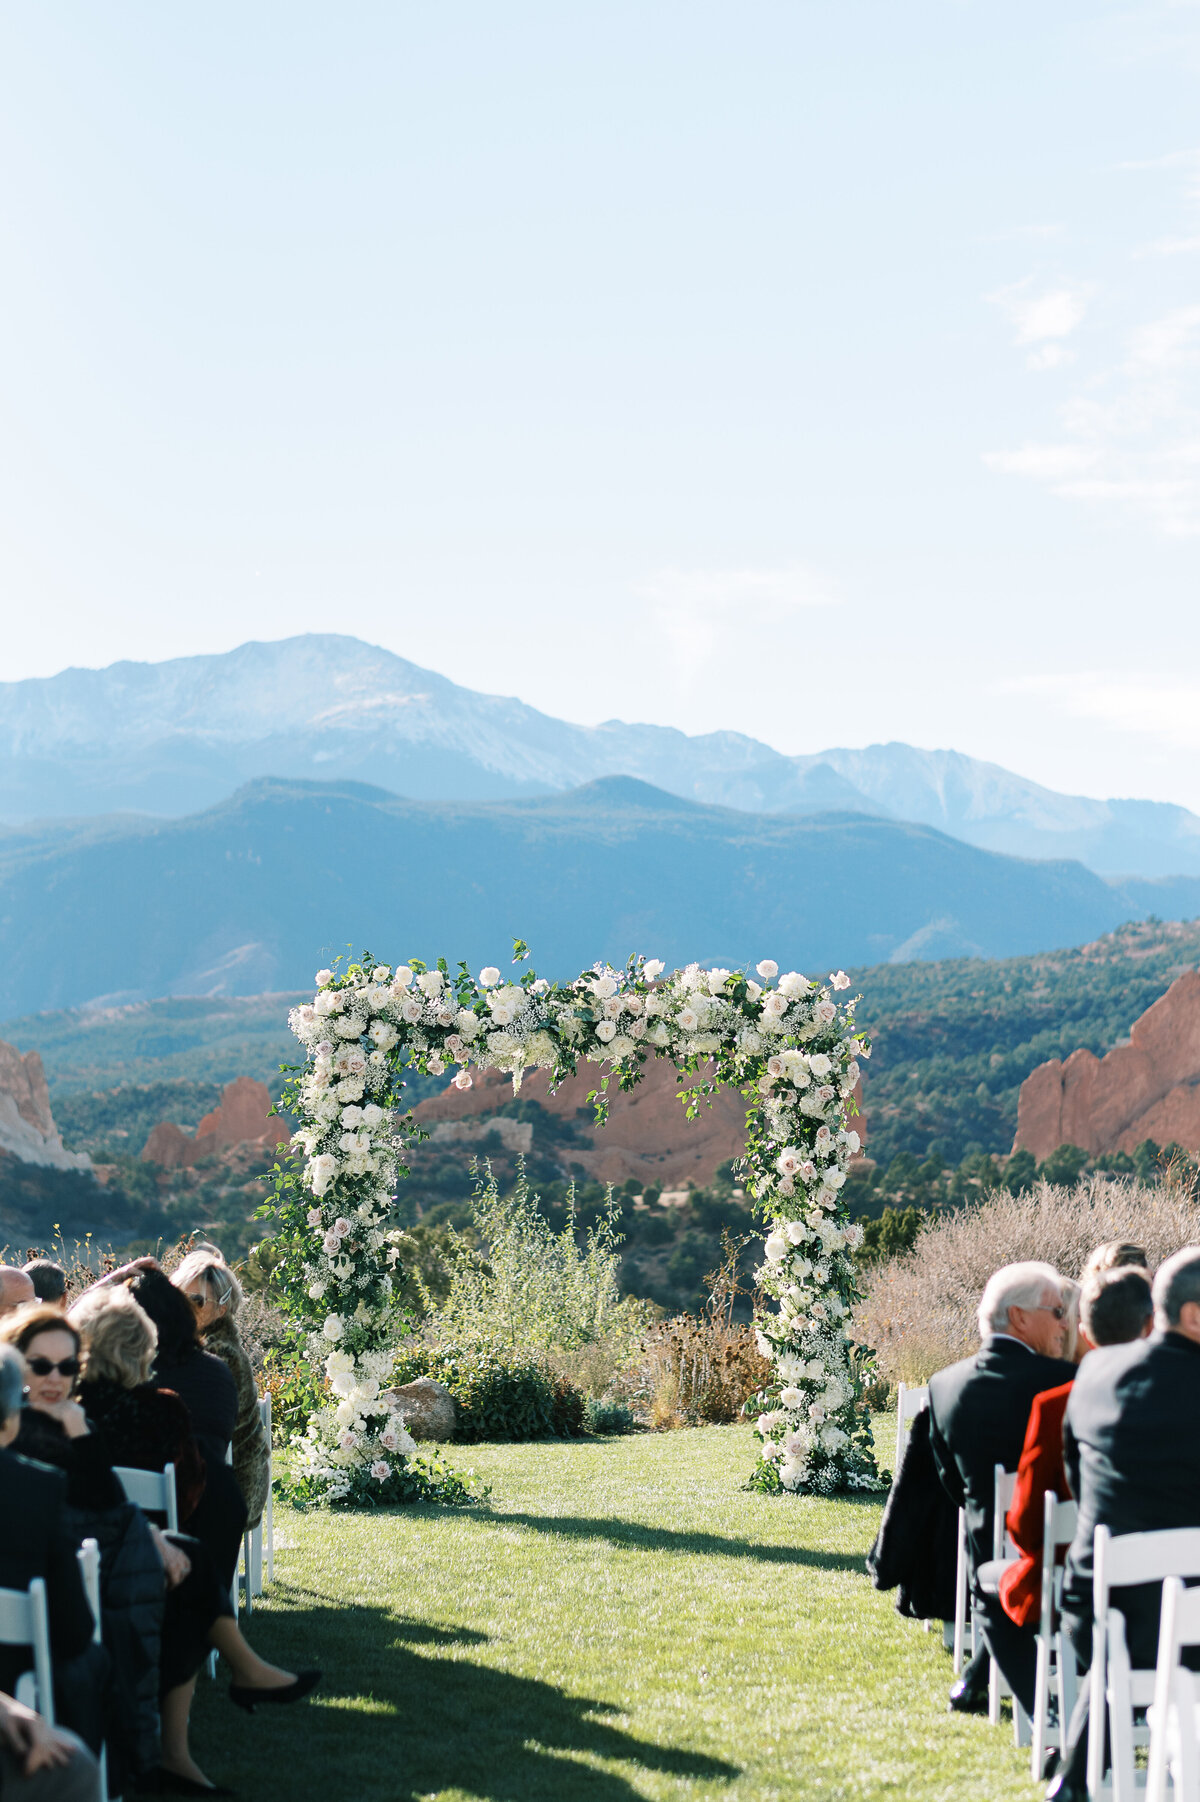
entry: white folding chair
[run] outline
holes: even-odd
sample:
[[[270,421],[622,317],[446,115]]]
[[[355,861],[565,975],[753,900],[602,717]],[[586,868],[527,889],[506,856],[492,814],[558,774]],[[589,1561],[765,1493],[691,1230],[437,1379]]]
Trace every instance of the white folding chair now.
[[[907,1430],[919,1413],[928,1406],[929,1391],[928,1385],[909,1387],[900,1381],[897,1390],[897,1429],[894,1474],[899,1470],[908,1436]]]
[[[93,1617],[94,1624],[93,1639],[96,1644],[102,1643],[101,1599],[100,1578],[101,1571],[99,1547],[95,1538],[89,1537],[84,1540],[77,1554],[84,1588]],[[119,1797],[114,1797],[109,1793],[106,1748],[102,1743],[99,1757],[100,1775],[100,1793],[105,1802],[120,1802]]]
[[[1077,1676],[1073,1649],[1061,1630],[1060,1619],[1063,1571],[1058,1562],[1058,1553],[1073,1541],[1077,1519],[1077,1504],[1071,1500],[1060,1501],[1051,1489],[1044,1496],[1041,1602],[1038,1630],[1034,1712],[1031,1747],[1031,1772],[1034,1782],[1042,1781],[1046,1753],[1051,1749],[1062,1751],[1067,1724],[1074,1706]],[[1058,1724],[1053,1730],[1050,1725],[1050,1696],[1056,1700]]]
[[[958,1533],[953,1634],[953,1672],[956,1677],[961,1676],[966,1660],[973,1655],[975,1648],[975,1622],[970,1600],[970,1584],[967,1558],[965,1513],[961,1508],[958,1512]]]
[[[55,1721],[52,1672],[45,1581],[40,1578],[33,1578],[27,1591],[0,1589],[0,1645],[30,1647],[33,1655],[33,1670],[20,1675],[16,1687],[16,1699],[40,1714],[53,1726]]]
[[[980,1589],[988,1594],[998,1595],[1000,1578],[1005,1570],[1018,1560],[1017,1550],[1007,1535],[1006,1518],[1016,1483],[1016,1472],[1007,1472],[1001,1464],[995,1464],[994,1471],[993,1521],[993,1558],[978,1569],[977,1578]],[[989,1659],[989,1719],[994,1725],[999,1723],[1001,1699],[1012,1694],[994,1658]],[[1024,1710],[1014,1696],[1013,1701],[1014,1739],[1018,1746],[1029,1745],[1031,1740],[1031,1724]]]
[[[1149,1716],[1150,1738],[1146,1802],[1166,1802],[1168,1775],[1176,1802],[1200,1802],[1200,1676],[1180,1663],[1181,1648],[1200,1645],[1200,1588],[1186,1589],[1180,1577],[1164,1581],[1154,1696]]]
[[[1148,1743],[1148,1729],[1135,1725],[1134,1710],[1148,1708],[1154,1701],[1155,1669],[1132,1668],[1128,1651],[1123,1614],[1109,1605],[1111,1589],[1146,1583],[1161,1583],[1170,1577],[1200,1577],[1200,1528],[1181,1528],[1113,1536],[1106,1526],[1095,1529],[1093,1564],[1093,1645],[1089,1708],[1088,1793],[1093,1802],[1101,1802],[1111,1794],[1112,1802],[1135,1802],[1138,1792],[1134,1748]],[[1103,1722],[1107,1711],[1111,1752],[1111,1787],[1105,1783]]]
[[[243,1544],[243,1562],[247,1613],[252,1610],[252,1598],[262,1594],[264,1581],[264,1550],[265,1546],[267,1580],[273,1580],[273,1478],[271,1398],[269,1393],[258,1401],[259,1414],[268,1452],[267,1471],[268,1479],[266,1496],[262,1517],[255,1527],[247,1531]]]
[[[127,1500],[137,1505],[146,1513],[156,1513],[165,1515],[167,1531],[178,1532],[179,1524],[174,1465],[166,1464],[161,1472],[144,1470],[132,1467],[114,1467],[114,1473],[121,1485]]]

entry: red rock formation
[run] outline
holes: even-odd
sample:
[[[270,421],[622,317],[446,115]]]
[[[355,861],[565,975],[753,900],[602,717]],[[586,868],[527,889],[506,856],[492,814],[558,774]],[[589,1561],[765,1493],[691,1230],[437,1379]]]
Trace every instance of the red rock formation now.
[[[23,1055],[13,1046],[0,1040],[0,1152],[9,1152],[23,1162],[63,1169],[91,1169],[90,1159],[86,1154],[66,1152],[52,1116],[47,1082],[39,1053],[35,1049]]]
[[[141,1153],[142,1158],[168,1168],[191,1165],[212,1154],[239,1145],[262,1145],[269,1150],[289,1137],[288,1129],[282,1120],[270,1114],[271,1103],[269,1092],[263,1083],[243,1075],[225,1087],[220,1105],[201,1120],[194,1137],[172,1122],[160,1122],[152,1130]]]
[[[580,1164],[591,1177],[603,1182],[622,1183],[629,1178],[667,1188],[706,1185],[722,1164],[744,1153],[746,1108],[737,1090],[722,1086],[710,1106],[702,1106],[697,1118],[689,1121],[677,1096],[681,1083],[668,1059],[649,1059],[639,1085],[628,1094],[611,1085],[609,1120],[603,1128],[595,1128],[586,1095],[599,1086],[601,1072],[589,1064],[551,1095],[547,1071],[526,1072],[520,1098],[537,1101],[551,1116],[574,1119],[589,1142],[563,1149],[564,1162]],[[420,1104],[413,1112],[423,1125],[490,1115],[512,1098],[511,1078],[494,1071],[474,1072],[474,1087],[464,1092],[449,1086],[443,1093]],[[855,1121],[861,1135],[864,1123]]]
[[[1042,1160],[1061,1143],[1072,1143],[1094,1154],[1117,1150],[1131,1152],[1147,1137],[1161,1145],[1177,1141],[1190,1151],[1200,1150],[1200,972],[1191,971],[1180,977],[1132,1026],[1129,1044],[1114,1048],[1101,1059],[1082,1048],[1063,1061],[1053,1060],[1036,1068],[1021,1086],[1018,1107],[1018,1127],[1013,1149],[1027,1149]]]

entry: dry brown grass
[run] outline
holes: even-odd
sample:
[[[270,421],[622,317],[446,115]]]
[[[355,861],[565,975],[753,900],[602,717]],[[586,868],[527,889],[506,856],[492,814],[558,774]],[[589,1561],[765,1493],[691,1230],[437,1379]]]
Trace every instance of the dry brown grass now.
[[[1200,1242],[1200,1204],[1186,1185],[1169,1182],[1150,1188],[1131,1180],[1092,1176],[1071,1190],[1042,1184],[1020,1197],[996,1191],[975,1206],[941,1216],[923,1227],[911,1252],[864,1273],[865,1298],[854,1314],[857,1336],[876,1351],[878,1372],[890,1382],[923,1383],[935,1371],[975,1350],[977,1344],[976,1311],[985,1280],[1000,1266],[1028,1259],[1046,1260],[1065,1275],[1077,1279],[1090,1252],[1103,1241],[1126,1238],[1146,1247],[1152,1269],[1182,1245]]]

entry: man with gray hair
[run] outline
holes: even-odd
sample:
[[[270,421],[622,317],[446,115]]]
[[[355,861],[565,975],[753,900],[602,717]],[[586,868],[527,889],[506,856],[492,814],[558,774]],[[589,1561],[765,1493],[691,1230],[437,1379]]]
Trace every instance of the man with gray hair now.
[[[1150,1337],[1094,1350],[1082,1363],[1069,1400],[1064,1423],[1064,1460],[1068,1480],[1078,1505],[1077,1531],[1067,1557],[1063,1597],[1063,1623],[1083,1670],[1091,1664],[1093,1619],[1093,1547],[1095,1528],[1102,1524],[1115,1534],[1200,1526],[1200,1246],[1187,1246],[1162,1263],[1152,1285],[1156,1329]],[[1150,1584],[1112,1591],[1112,1602],[1125,1616],[1128,1648],[1134,1668],[1152,1668],[1156,1661],[1161,1585]],[[1068,1753],[1049,1793],[1063,1802],[1083,1795],[1086,1760],[1086,1684],[1070,1728]]]
[[[977,1573],[993,1556],[995,1466],[1017,1470],[1033,1400],[1042,1392],[1072,1380],[1076,1367],[1063,1358],[1068,1327],[1059,1274],[1047,1263],[1025,1262],[1001,1268],[986,1283],[979,1306],[980,1351],[935,1375],[929,1383],[930,1441],[938,1474],[951,1500],[965,1511],[968,1566],[975,1606],[982,1623],[986,1648],[1027,1713],[1033,1714],[1036,1670],[1036,1635],[1032,1628],[1018,1626],[1006,1614],[997,1594],[982,1591]],[[971,1712],[986,1705],[986,1657],[979,1656],[950,1692],[950,1707]]]

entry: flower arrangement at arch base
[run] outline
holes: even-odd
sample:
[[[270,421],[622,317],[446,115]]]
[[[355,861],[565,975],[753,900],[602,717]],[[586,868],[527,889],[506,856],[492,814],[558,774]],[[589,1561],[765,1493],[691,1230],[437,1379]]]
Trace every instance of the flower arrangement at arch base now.
[[[551,984],[529,972],[507,983],[493,967],[472,976],[466,966],[385,965],[366,954],[343,970],[320,970],[314,1001],[294,1009],[288,1021],[308,1056],[284,1090],[284,1105],[299,1121],[291,1162],[276,1169],[276,1279],[310,1328],[308,1360],[323,1369],[328,1391],[295,1446],[294,1483],[300,1498],[357,1506],[423,1498],[461,1501],[472,1491],[440,1458],[419,1455],[387,1388],[406,1320],[393,1303],[400,1259],[391,1208],[406,1145],[419,1135],[411,1116],[399,1115],[405,1067],[440,1076],[456,1066],[455,1086],[471,1088],[473,1068],[503,1070],[518,1088],[525,1068],[546,1068],[557,1085],[587,1060],[603,1069],[594,1105],[603,1121],[609,1081],[632,1090],[649,1055],[666,1055],[676,1064],[689,1117],[724,1083],[740,1089],[748,1104],[744,1186],[770,1227],[758,1282],[778,1308],[755,1321],[759,1348],[773,1365],[773,1380],[756,1399],[760,1454],[750,1482],[763,1490],[819,1493],[880,1487],[863,1393],[871,1358],[847,1339],[849,1316],[858,1294],[852,1257],[862,1229],[848,1221],[841,1189],[860,1139],[845,1122],[869,1046],[854,1026],[853,1001],[840,1005],[830,993],[850,986],[840,970],[824,986],[764,960],[755,974],[690,966],[667,975],[661,962],[634,956],[621,970],[599,963],[568,984]],[[529,955],[519,940],[514,963]]]

